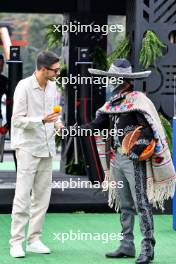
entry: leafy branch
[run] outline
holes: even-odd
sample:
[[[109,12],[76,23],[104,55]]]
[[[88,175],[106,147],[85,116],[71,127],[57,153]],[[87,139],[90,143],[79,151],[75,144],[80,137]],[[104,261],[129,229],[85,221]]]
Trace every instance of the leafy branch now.
[[[130,52],[131,48],[129,44],[129,40],[126,36],[126,38],[120,42],[116,48],[107,58],[108,63],[108,67],[110,67],[110,66],[115,59],[122,58],[127,58]]]
[[[48,44],[48,47],[49,49],[52,48],[57,45],[61,45],[62,47],[62,32],[59,32],[59,30],[54,30],[53,24],[51,24],[45,27],[46,31],[46,40]]]
[[[62,83],[62,78],[67,76],[67,65],[62,63],[60,63],[60,73],[58,78],[57,79],[57,85],[59,89],[63,92],[64,91],[64,87]]]
[[[91,58],[94,66],[95,68],[103,70],[107,70],[108,68],[108,64],[106,52],[100,47],[98,46],[96,46],[94,50],[90,55]]]
[[[105,71],[109,69],[110,66],[115,59],[122,58],[127,58],[130,52],[131,48],[129,43],[129,39],[126,37],[125,39],[120,42],[116,48],[111,54],[107,56],[106,52],[100,47],[97,46],[91,54],[91,56],[93,63],[94,67],[98,69],[105,70]]]
[[[145,35],[142,41],[142,45],[139,56],[139,61],[142,66],[146,69],[151,65],[156,65],[156,61],[157,57],[162,57],[163,55],[163,48],[167,47],[165,46],[153,31],[147,30],[149,31],[146,31]]]

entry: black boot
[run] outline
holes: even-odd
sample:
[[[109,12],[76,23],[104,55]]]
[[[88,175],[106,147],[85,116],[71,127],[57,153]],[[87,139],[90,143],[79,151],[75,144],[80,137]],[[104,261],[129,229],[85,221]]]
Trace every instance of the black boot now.
[[[133,240],[134,240],[133,230],[134,226],[134,213],[135,211],[133,203],[131,205],[131,211],[133,212],[128,213],[121,210],[120,219],[120,221],[122,226],[123,240],[122,239],[120,243],[121,243],[120,247],[116,250],[112,252],[107,253],[105,256],[108,258],[126,258],[124,257],[130,258],[134,258],[135,256],[135,248]]]
[[[135,256],[135,249],[133,248],[125,248],[121,246],[118,249],[112,252],[107,253],[105,256],[108,258],[134,258]]]
[[[148,239],[143,239],[141,247],[141,252],[137,259],[136,260],[136,264],[147,264],[154,259],[154,249],[156,242],[154,238],[154,236],[152,239],[146,240]]]
[[[152,261],[154,258],[154,253],[151,255],[153,256],[149,256],[144,254],[140,254],[138,258],[137,258],[135,263],[138,264],[149,264],[151,260]]]

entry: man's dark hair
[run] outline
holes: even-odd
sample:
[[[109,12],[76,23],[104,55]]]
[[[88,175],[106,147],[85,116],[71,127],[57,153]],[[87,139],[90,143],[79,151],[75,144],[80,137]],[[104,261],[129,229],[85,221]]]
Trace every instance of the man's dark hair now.
[[[1,53],[0,56],[0,60],[4,60],[4,57]]]
[[[43,67],[49,68],[54,64],[58,62],[59,62],[59,56],[58,58],[57,54],[54,53],[49,51],[43,51],[38,54],[36,64],[37,64],[36,67],[37,65],[37,70],[39,70]]]

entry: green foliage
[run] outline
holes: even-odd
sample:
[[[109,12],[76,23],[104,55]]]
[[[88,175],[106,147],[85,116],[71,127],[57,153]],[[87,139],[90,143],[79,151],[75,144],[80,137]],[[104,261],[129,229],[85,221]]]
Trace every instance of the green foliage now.
[[[159,112],[160,119],[164,129],[166,136],[169,147],[169,148],[172,154],[173,149],[172,142],[172,128],[170,122],[160,113]]]
[[[50,49],[57,46],[62,46],[62,33],[54,30],[53,24],[51,24],[45,27],[46,33],[45,37],[48,48],[49,49]],[[61,62],[60,63],[60,73],[56,83],[59,90],[64,91],[64,86],[62,84],[62,77],[66,77],[67,75],[67,66]],[[60,146],[62,139],[58,134],[56,134],[55,139],[56,147],[58,148]]]
[[[108,63],[108,67],[110,67],[110,66],[115,59],[122,58],[127,58],[129,54],[131,49],[129,44],[129,40],[126,36],[126,38],[119,43],[121,44],[118,44],[115,50],[109,55],[107,59]]]
[[[57,85],[59,89],[63,92],[64,90],[64,86],[62,84],[62,78],[67,76],[67,65],[62,63],[61,61],[60,66],[60,74],[58,78],[57,79]]]
[[[110,66],[115,59],[122,58],[127,58],[129,54],[131,49],[130,47],[128,38],[127,37],[119,43],[114,51],[108,56],[107,56],[105,51],[100,47],[97,46],[94,51],[94,52],[91,53],[91,57],[93,62],[94,67],[98,69],[105,70],[105,71],[109,69]]]
[[[62,32],[58,32],[60,31],[54,29],[53,24],[51,24],[45,27],[46,31],[46,40],[48,44],[48,47],[49,49],[54,47],[55,46],[59,45],[62,46]]]
[[[94,67],[98,69],[105,70],[105,72],[108,68],[107,56],[106,53],[101,47],[97,46],[98,47],[95,47],[94,51],[90,54]]]
[[[139,56],[139,61],[142,66],[146,69],[150,66],[152,65],[156,65],[156,61],[157,57],[162,57],[163,55],[163,48],[165,48],[166,47],[157,36],[153,31],[147,30],[149,31],[146,31],[145,35],[142,41],[142,45]]]
[[[156,59],[163,56],[163,50],[166,46],[161,41],[153,31],[147,30],[149,31],[146,31],[145,35],[142,41],[142,46],[140,52],[139,59],[140,65],[141,63],[146,70],[150,65],[156,65]],[[91,56],[95,68],[103,70],[107,70],[115,59],[122,58],[128,58],[129,54],[131,50],[129,39],[126,37],[120,42],[119,43],[115,49],[111,54],[107,56],[105,51],[101,48],[97,46]]]
[[[65,77],[67,74],[67,69],[66,65],[61,63],[60,74],[60,75],[57,79],[56,85],[57,83],[57,89],[62,91],[63,93],[64,89],[64,88],[62,84],[62,77]],[[58,148],[60,146],[62,138],[57,134],[55,135],[55,139],[56,147]]]
[[[48,47],[46,39],[46,29],[47,25],[55,24],[57,25],[61,23],[62,19],[62,15],[58,14],[41,14],[43,15],[35,14],[28,14],[22,13],[24,14],[16,13],[1,13],[0,19],[4,21],[9,21],[14,28],[14,31],[20,32],[24,29],[21,26],[24,22],[27,23],[29,28],[27,36],[28,44],[27,46],[23,46],[19,49],[21,49],[21,58],[23,62],[23,77],[25,78],[31,75],[34,71],[36,66],[35,63],[36,57],[39,52],[43,50],[46,50]],[[51,50],[59,55],[61,54],[61,50],[60,46],[54,46]],[[21,37],[15,36],[13,37],[20,39],[21,39]]]
[[[50,49],[57,46],[60,46],[61,49],[63,43],[62,40],[62,32],[60,32],[54,28],[53,24],[51,24],[45,27],[46,33],[45,38],[47,43],[48,49]],[[57,84],[58,88],[62,91],[64,91],[64,86],[62,84],[62,77],[66,77],[67,75],[67,66],[61,62],[60,63],[60,73],[58,78],[57,79]],[[58,23],[57,27],[58,29],[58,25],[59,25]],[[60,25],[61,27],[61,24]]]

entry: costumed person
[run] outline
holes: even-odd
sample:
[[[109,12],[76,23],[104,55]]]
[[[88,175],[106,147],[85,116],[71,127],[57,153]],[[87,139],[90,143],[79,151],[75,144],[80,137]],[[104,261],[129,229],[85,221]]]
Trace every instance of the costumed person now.
[[[123,238],[120,242],[119,248],[113,252],[107,253],[105,257],[112,258],[135,257],[135,250],[133,230],[134,226],[135,215],[136,211],[140,220],[140,229],[143,237],[140,254],[136,260],[136,264],[147,264],[154,259],[154,248],[155,244],[152,205],[163,209],[163,204],[166,199],[173,196],[175,188],[175,172],[167,142],[166,137],[157,112],[152,102],[143,92],[133,91],[130,81],[136,79],[142,79],[148,77],[152,71],[134,72],[133,74],[131,65],[129,61],[125,59],[116,59],[112,64],[108,72],[95,69],[89,69],[90,74],[109,77],[109,83],[112,83],[110,77],[123,77],[125,83],[113,86],[112,97],[101,108],[97,110],[95,120],[85,125],[84,128],[99,129],[115,129],[116,133],[113,135],[111,143],[114,155],[114,159],[111,160],[110,173],[106,175],[106,180],[123,181],[123,188],[109,189],[109,205],[112,207],[114,203],[120,210],[120,221],[122,228]],[[135,142],[129,148],[127,153],[123,148],[124,141],[131,131],[136,131],[140,126],[140,132]],[[151,142],[153,142],[153,155],[146,160],[141,160],[142,153],[145,153],[148,147],[151,149]],[[118,133],[118,131],[123,131],[123,133]]]
[[[54,129],[59,123],[59,113],[54,112],[53,108],[55,103],[55,96],[57,92],[55,78],[58,76],[60,68],[59,58],[54,52],[44,51],[38,54],[36,62],[36,70],[33,75],[20,81],[15,89],[11,133],[11,147],[16,150],[17,164],[17,174],[15,194],[13,204],[11,229],[10,250],[11,257],[25,257],[25,252],[22,247],[22,243],[25,239],[25,226],[29,224],[28,229],[26,251],[43,254],[50,253],[50,250],[41,240],[42,227],[49,204],[52,186],[52,158],[56,153],[54,135]]]

